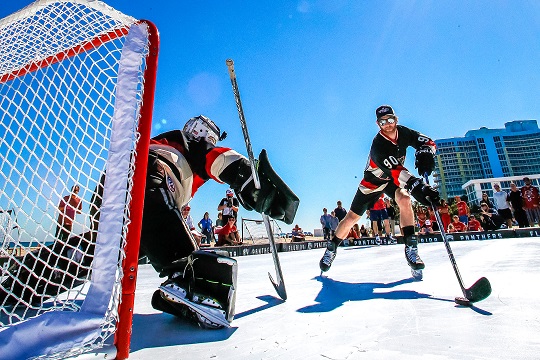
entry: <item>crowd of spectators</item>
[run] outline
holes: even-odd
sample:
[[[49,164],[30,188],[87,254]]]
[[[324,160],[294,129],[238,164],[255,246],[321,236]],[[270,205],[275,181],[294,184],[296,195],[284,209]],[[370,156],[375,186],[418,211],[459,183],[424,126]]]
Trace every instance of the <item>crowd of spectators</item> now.
[[[534,186],[528,177],[523,178],[524,185],[519,189],[514,182],[510,182],[510,188],[508,192],[501,189],[501,184],[493,183],[493,197],[489,196],[487,192],[482,193],[479,204],[468,204],[465,198],[456,195],[450,205],[445,199],[441,199],[438,209],[443,225],[447,232],[484,231],[503,229],[517,227],[531,227],[540,225],[540,196],[538,187]],[[438,231],[436,218],[431,209],[419,206],[415,210],[418,234],[427,234]]]
[[[396,219],[398,216],[392,199],[385,197],[383,193],[373,207],[366,212],[366,215],[370,226],[355,224],[350,229],[346,239],[350,240],[365,237],[375,237],[379,245],[382,237],[385,236],[389,242],[397,242],[395,235]],[[330,240],[334,235],[339,222],[346,216],[347,210],[342,206],[342,202],[338,200],[336,208],[329,213],[327,208],[322,209],[323,213],[320,217],[320,221],[323,232],[323,236],[324,240]]]

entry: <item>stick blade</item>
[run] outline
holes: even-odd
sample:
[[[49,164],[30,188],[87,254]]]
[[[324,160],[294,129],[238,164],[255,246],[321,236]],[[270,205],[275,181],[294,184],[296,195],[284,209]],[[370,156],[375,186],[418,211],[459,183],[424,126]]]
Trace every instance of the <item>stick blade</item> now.
[[[282,280],[279,284],[275,282],[271,274],[269,272],[268,274],[269,278],[280,298],[285,301],[287,299],[287,295],[284,283]]]
[[[490,283],[488,279],[483,277],[478,280],[469,288],[465,290],[467,298],[470,302],[476,302],[481,301],[488,297],[491,294],[492,290]]]

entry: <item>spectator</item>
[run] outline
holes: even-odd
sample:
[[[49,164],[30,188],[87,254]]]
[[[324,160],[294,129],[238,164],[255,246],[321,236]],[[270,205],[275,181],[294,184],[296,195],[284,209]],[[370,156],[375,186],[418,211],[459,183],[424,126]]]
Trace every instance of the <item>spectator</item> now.
[[[243,245],[238,232],[236,225],[236,219],[230,215],[227,220],[227,224],[222,227],[218,229],[216,227],[216,231],[218,234],[218,242],[215,246],[241,245]]]
[[[465,223],[461,222],[459,216],[457,215],[453,215],[452,220],[453,220],[451,224],[450,224],[448,228],[448,232],[463,232],[467,230],[467,226]]]
[[[73,223],[76,214],[81,213],[82,206],[82,202],[78,194],[80,190],[79,185],[74,185],[71,189],[71,194],[63,197],[60,202],[58,206],[59,214],[57,222],[58,224],[56,230],[56,238],[62,241],[66,241],[69,237],[72,230]]]
[[[377,244],[380,244],[380,237],[382,237],[382,229],[378,225],[378,221],[381,221],[382,225],[384,226],[387,238],[389,242],[394,242],[396,239],[391,235],[390,230],[390,226],[385,204],[383,199],[384,197],[384,193],[379,196],[379,197],[372,207],[369,211],[371,221]]]
[[[454,225],[453,227],[453,222],[452,222],[448,225],[447,230],[448,233],[452,233],[456,232]],[[459,222],[459,217],[458,220]]]
[[[342,203],[339,199],[337,202],[337,206],[334,210],[334,213],[338,220],[338,224],[346,215],[347,213],[347,210],[346,209],[342,207]]]
[[[339,219],[335,216],[335,211],[332,211],[330,215],[331,216],[330,221],[331,236],[332,238],[335,234],[335,231],[339,223]]]
[[[448,204],[445,199],[441,199],[440,203],[439,204],[438,209],[444,228],[444,229],[448,229],[448,226],[451,222],[450,208]]]
[[[182,208],[182,217],[194,238],[195,238],[197,245],[200,245],[202,237],[202,233],[198,232],[195,227],[194,224],[193,220],[190,214],[190,206],[185,204]]]
[[[482,195],[480,202],[483,202],[487,204],[489,208],[494,208],[494,206],[490,199],[489,198],[488,194],[485,192],[483,192]]]
[[[514,214],[513,213],[514,218],[518,224],[519,227],[522,228],[528,227],[528,219],[526,213],[524,209],[523,200],[521,196],[521,191],[517,187],[515,183],[511,182],[510,185],[510,191],[508,195]]]
[[[427,212],[425,208],[421,206],[418,206],[416,210],[417,223],[417,227],[420,229],[425,226],[425,222],[427,219]]]
[[[208,212],[205,212],[202,219],[199,221],[198,226],[202,233],[204,237],[201,241],[201,243],[205,243],[206,242],[209,246],[211,243],[211,239],[213,239],[213,225]]]
[[[396,216],[396,211],[394,206],[392,203],[392,199],[388,197],[384,199],[389,222],[390,226],[390,234],[395,237],[395,232],[396,220],[395,222]]]
[[[483,229],[480,222],[478,221],[474,215],[470,215],[468,225],[468,231],[483,231]]]
[[[466,202],[462,200],[460,196],[455,196],[455,201],[458,213],[459,221],[465,224],[467,224],[470,213],[470,210]]]
[[[500,188],[500,184],[496,183],[493,187],[495,191],[493,195],[494,202],[498,213],[506,222],[508,228],[511,229],[513,226],[511,206],[508,194]],[[489,208],[489,203],[488,206]]]
[[[428,219],[430,220],[433,231],[436,232],[440,230],[438,224],[435,214],[433,211],[434,210],[430,207],[427,208],[428,214]]]
[[[214,239],[217,244],[217,240],[218,240],[216,235],[217,235],[215,230],[219,227],[220,228],[227,224],[224,223],[222,213],[220,210],[217,215],[217,217],[215,225],[213,229]]]
[[[226,225],[226,224],[223,218],[222,212],[218,212],[218,213],[215,226],[219,226],[221,227]]]
[[[490,208],[486,203],[482,202],[481,205],[480,222],[484,230],[495,230],[500,229],[503,224],[506,228],[505,222],[503,218],[497,214],[496,210]]]
[[[358,239],[360,238],[360,234],[357,232],[359,231],[358,224],[355,224],[350,230],[346,238],[346,239],[351,240]]]
[[[368,237],[368,230],[366,229],[364,224],[362,224],[360,228],[360,234],[359,232],[360,237]]]
[[[529,226],[533,227],[536,222],[540,224],[539,194],[539,189],[531,184],[531,180],[527,177],[524,177],[523,180],[525,184],[521,189],[521,194],[523,201],[523,209],[525,210],[528,220]]]
[[[297,223],[293,229],[292,228],[291,237],[293,242],[297,242],[304,241],[305,239],[305,235],[301,228],[300,228]]]
[[[323,208],[323,215],[321,215],[320,220],[321,226],[322,224],[324,240],[326,240],[330,241],[331,237],[331,215],[328,214],[326,208]]]
[[[223,222],[227,222],[229,217],[237,218],[238,208],[239,204],[238,200],[234,195],[233,191],[230,189],[226,189],[226,197],[221,200],[218,206],[217,210],[222,211],[223,217]]]
[[[430,234],[434,232],[433,225],[431,219],[425,219],[425,220],[419,230],[419,234]]]

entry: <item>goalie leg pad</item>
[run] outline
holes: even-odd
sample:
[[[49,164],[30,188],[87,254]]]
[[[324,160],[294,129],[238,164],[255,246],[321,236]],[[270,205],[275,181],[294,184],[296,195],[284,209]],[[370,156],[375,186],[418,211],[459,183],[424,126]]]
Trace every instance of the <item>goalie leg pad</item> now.
[[[187,306],[194,312],[201,326],[213,328],[215,323],[226,327],[233,320],[235,311],[235,303],[237,280],[237,264],[236,260],[223,255],[218,251],[196,250],[188,257],[175,262],[176,269],[168,269],[172,274],[170,278],[161,285],[160,289],[162,298],[166,301],[174,303],[174,310],[166,306],[161,306],[158,310],[165,311],[177,316],[187,317],[183,307],[177,307],[177,305]],[[159,300],[155,303],[159,305]]]

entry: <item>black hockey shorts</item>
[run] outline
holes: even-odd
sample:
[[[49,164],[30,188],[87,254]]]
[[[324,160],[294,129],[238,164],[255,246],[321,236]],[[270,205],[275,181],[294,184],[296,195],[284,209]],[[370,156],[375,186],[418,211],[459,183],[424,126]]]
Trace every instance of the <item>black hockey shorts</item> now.
[[[350,210],[357,214],[361,216],[369,209],[373,207],[375,203],[383,192],[388,196],[393,199],[395,198],[395,193],[398,188],[393,182],[389,182],[376,188],[369,188],[360,183],[354,198],[350,207]]]

